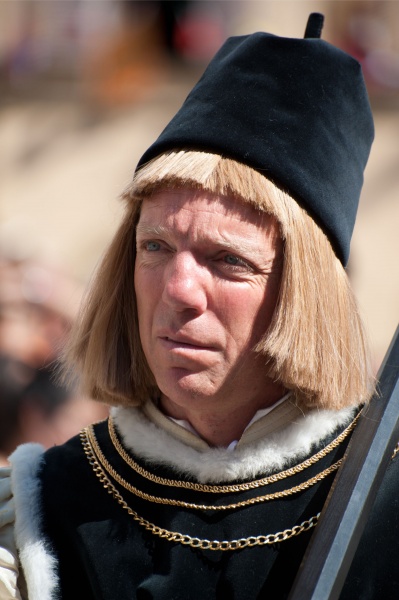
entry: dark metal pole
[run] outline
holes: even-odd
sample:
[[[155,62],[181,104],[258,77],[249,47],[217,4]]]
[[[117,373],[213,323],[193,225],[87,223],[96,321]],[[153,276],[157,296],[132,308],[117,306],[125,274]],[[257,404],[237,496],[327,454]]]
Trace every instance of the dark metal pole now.
[[[336,600],[339,596],[373,504],[394,449],[399,440],[399,327],[398,327],[378,374],[378,391],[373,397],[369,405],[363,412],[348,447],[344,462],[337,475],[322,512],[321,516],[291,590],[289,600]]]

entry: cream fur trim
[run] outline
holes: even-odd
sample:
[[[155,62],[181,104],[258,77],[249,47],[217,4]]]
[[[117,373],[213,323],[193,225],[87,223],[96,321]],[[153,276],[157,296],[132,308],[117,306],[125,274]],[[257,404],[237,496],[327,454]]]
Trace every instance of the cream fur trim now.
[[[15,534],[16,542],[27,585],[29,600],[51,600],[57,583],[57,577],[55,573],[56,559],[49,553],[41,531],[40,483],[37,475],[42,461],[44,449],[40,444],[23,444],[11,455],[10,460],[12,467],[12,488],[14,499],[16,517],[15,522]]]
[[[262,474],[284,469],[307,456],[312,447],[329,435],[339,426],[349,421],[354,412],[354,408],[347,408],[340,411],[313,411],[301,416],[294,422],[259,441],[247,445],[232,452],[223,448],[212,448],[201,450],[189,446],[148,420],[139,409],[118,407],[111,410],[115,424],[122,437],[125,446],[135,454],[150,462],[171,467],[183,476],[193,475],[199,482],[225,482],[257,477]]]

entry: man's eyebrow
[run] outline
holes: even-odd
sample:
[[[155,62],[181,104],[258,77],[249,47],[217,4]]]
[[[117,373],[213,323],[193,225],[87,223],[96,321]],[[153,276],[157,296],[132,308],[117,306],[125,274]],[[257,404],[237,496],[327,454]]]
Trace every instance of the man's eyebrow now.
[[[254,251],[258,251],[262,254],[262,247],[252,243],[244,236],[243,236],[236,240],[230,240],[223,236],[219,237],[221,238],[214,239],[209,238],[209,242],[213,245],[218,247],[222,250],[230,251],[235,254],[241,255],[243,254],[248,256],[254,253]],[[141,222],[139,222],[136,229],[136,235],[147,235],[153,237],[166,237],[170,235],[173,230],[161,224],[152,225]]]
[[[263,252],[263,247],[261,244],[255,243],[250,239],[246,236],[240,236],[235,239],[229,239],[223,236],[218,240],[214,240],[214,243],[224,249],[233,251],[236,253],[253,253],[254,251],[258,251]]]
[[[144,234],[149,235],[161,236],[169,233],[170,231],[169,229],[162,225],[146,225],[145,223],[141,223],[139,222],[136,228],[136,233]]]
[[[230,240],[222,236],[218,239],[209,239],[210,242],[215,245],[227,250],[233,250],[236,252],[254,250],[254,246],[245,242],[247,238],[243,237],[236,241]],[[137,226],[137,233],[143,235],[158,236],[162,236],[170,234],[171,230],[163,225],[151,225],[143,223],[139,223]]]
[[[234,239],[229,239],[226,237],[222,236],[218,239],[210,239],[209,241],[216,246],[217,246],[222,250],[229,250],[237,254],[247,254],[252,253],[256,250],[262,251],[258,246],[253,244],[244,236]],[[157,237],[162,237],[170,235],[172,230],[170,228],[160,224],[156,225],[147,224],[142,222],[137,224],[136,235],[147,235]]]
[[[245,238],[242,238],[236,241],[232,241],[224,238],[222,238],[214,243],[224,249],[233,251],[234,253],[238,253],[242,252],[247,253],[252,252],[259,247],[255,245],[247,243]]]

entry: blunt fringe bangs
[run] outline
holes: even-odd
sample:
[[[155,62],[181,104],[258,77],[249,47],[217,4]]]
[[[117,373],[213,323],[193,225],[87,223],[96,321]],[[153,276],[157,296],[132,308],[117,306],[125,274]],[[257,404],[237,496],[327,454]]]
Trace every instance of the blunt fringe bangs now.
[[[258,172],[247,166],[214,154],[182,150],[163,154],[142,167],[122,196],[126,203],[125,217],[98,270],[70,337],[64,356],[65,368],[80,375],[83,389],[89,396],[112,405],[135,406],[160,393],[144,356],[140,343],[134,289],[134,269],[136,250],[135,231],[143,200],[159,189],[182,188],[201,189],[222,195],[232,195],[275,217],[279,223],[284,245],[284,263],[279,297],[272,322],[253,351],[264,357],[265,368],[273,379],[292,391],[296,403],[303,407],[316,407],[334,410],[366,402],[371,396],[374,386],[365,334],[354,296],[344,268],[336,256],[326,235],[301,206],[288,194]]]

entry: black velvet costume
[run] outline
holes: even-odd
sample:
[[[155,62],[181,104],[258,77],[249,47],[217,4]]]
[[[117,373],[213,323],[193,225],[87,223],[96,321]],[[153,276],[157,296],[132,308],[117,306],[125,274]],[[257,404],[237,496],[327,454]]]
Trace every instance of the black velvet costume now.
[[[312,520],[321,510],[335,475],[335,471],[302,491],[278,498],[224,511],[191,509],[161,504],[157,501],[140,498],[115,480],[101,464],[100,460],[90,456],[89,444],[83,435],[74,438],[66,444],[46,451],[40,471],[42,513],[45,517],[40,526],[48,551],[57,558],[56,572],[59,582],[51,597],[67,600],[129,600],[138,599],[177,600],[286,598],[312,533],[312,528],[284,541],[233,550],[205,550],[162,538],[149,531],[128,512],[126,505],[144,519],[160,528],[207,540],[231,540],[282,532]],[[347,599],[393,599],[399,597],[399,573],[396,567],[399,541],[395,533],[398,529],[397,495],[398,459],[392,459],[372,515],[362,540],[341,597]],[[156,498],[164,498],[198,504],[216,505],[237,503],[294,488],[320,474],[341,459],[350,438],[350,432],[329,452],[302,470],[281,480],[247,490],[227,493],[213,493],[181,488],[152,481],[132,468],[115,450],[109,434],[107,421],[94,426],[95,439],[104,457],[119,476],[139,490]],[[138,465],[156,477],[195,483],[195,478],[182,477],[175,469],[157,466],[129,453]],[[327,446],[348,426],[346,422],[311,449],[305,461]],[[104,485],[103,473],[126,504],[122,505]],[[243,483],[228,481],[227,486]]]

